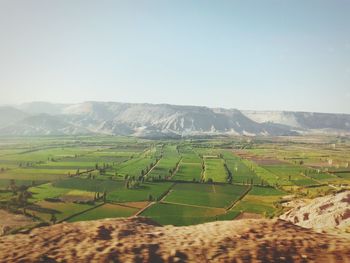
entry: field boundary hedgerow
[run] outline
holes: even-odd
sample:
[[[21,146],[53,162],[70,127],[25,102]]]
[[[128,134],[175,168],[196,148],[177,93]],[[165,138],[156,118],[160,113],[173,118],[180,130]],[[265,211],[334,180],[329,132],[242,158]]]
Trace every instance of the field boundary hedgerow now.
[[[77,213],[71,215],[56,222],[59,223],[60,223],[68,220],[76,216],[83,214],[87,212],[95,209],[99,207],[104,205],[106,203],[103,203],[99,204],[95,206],[90,208]]]
[[[226,212],[230,211],[234,206],[238,203],[252,190],[253,186],[251,185],[250,184],[248,188],[238,199],[234,200],[228,208],[226,208]]]
[[[158,202],[152,201],[154,202],[151,202],[146,206],[137,211],[134,215],[130,216],[132,219],[132,217],[136,217],[143,213],[143,212],[153,205],[157,203]]]
[[[220,207],[206,206],[198,205],[188,204],[173,202],[163,201],[159,203],[165,204],[169,204],[178,205],[191,207],[202,208],[212,209],[216,209],[224,211],[226,211],[226,209],[221,207],[220,209]]]
[[[180,158],[176,164],[176,166],[174,172],[171,174],[170,179],[172,179],[177,173],[179,169],[180,165],[182,162],[183,157],[180,157]]]

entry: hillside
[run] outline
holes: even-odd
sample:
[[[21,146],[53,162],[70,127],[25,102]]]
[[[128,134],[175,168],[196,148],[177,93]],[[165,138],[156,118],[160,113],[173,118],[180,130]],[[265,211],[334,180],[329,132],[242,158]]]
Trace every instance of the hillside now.
[[[20,121],[29,116],[24,112],[20,110],[16,109],[12,107],[6,106],[0,106],[0,128],[3,127],[8,126],[12,124]]]
[[[297,225],[307,228],[312,228],[315,230],[320,231],[331,230],[335,229],[342,230],[350,229],[350,191],[347,191],[333,195],[327,196],[314,199],[304,205],[299,205],[286,213],[279,218],[289,221]]]
[[[337,130],[350,130],[350,119],[348,114],[339,114],[323,113],[301,112],[279,111],[243,111],[242,113],[249,118],[259,123],[263,123],[270,122],[289,126],[297,129],[301,129],[307,131],[320,130],[324,129]]]
[[[228,221],[209,223],[187,227],[159,226],[146,219],[138,218],[121,220],[113,219],[86,222],[57,224],[53,226],[35,229],[29,234],[20,234],[0,237],[0,262],[153,262],[293,262],[343,262],[350,257],[350,249],[348,240],[314,232],[281,220],[246,220]]]
[[[311,113],[291,112],[262,112],[242,111],[235,109],[212,108],[196,106],[183,106],[164,104],[145,104],[109,102],[86,102],[75,104],[53,104],[42,102],[35,102],[19,105],[17,109],[9,107],[0,109],[0,135],[50,135],[95,133],[117,135],[128,135],[146,137],[175,137],[199,135],[234,135],[267,136],[294,135],[304,133],[336,133],[341,134],[350,133],[350,114],[342,114]]]
[[[30,116],[21,120],[21,121],[12,125],[7,126],[0,129],[0,133],[14,135],[21,135],[19,136],[28,135],[60,135],[83,134],[92,133],[83,127],[72,124],[74,123],[69,123],[58,117],[46,114],[40,114],[38,115]]]

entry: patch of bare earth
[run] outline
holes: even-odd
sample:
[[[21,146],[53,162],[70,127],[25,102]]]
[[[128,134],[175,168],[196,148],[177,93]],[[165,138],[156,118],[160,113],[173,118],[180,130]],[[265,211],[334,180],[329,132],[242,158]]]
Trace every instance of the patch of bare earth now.
[[[302,228],[281,220],[242,220],[215,222],[186,227],[160,226],[147,219],[141,218],[131,219],[108,219],[95,221],[71,223],[64,223],[32,230],[30,234],[19,234],[0,237],[0,262],[153,262],[293,262],[346,262],[350,257],[350,245],[348,240]]]
[[[254,213],[244,212],[243,212],[236,217],[235,218],[234,220],[249,219],[259,219],[263,218],[262,215]]]
[[[244,152],[235,151],[235,153],[239,156],[244,159],[247,159],[256,163],[259,165],[275,165],[284,164],[288,164],[287,162],[272,158],[267,158],[251,154]]]
[[[33,224],[33,221],[29,218],[23,215],[19,214],[15,214],[8,212],[4,210],[0,210],[0,235],[5,234],[11,230],[11,229],[19,227],[26,226]]]

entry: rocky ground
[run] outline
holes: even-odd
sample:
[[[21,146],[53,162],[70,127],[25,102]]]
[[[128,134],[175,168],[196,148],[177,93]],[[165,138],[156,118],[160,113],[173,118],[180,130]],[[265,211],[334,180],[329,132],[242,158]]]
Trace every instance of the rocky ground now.
[[[311,228],[319,232],[324,231],[328,232],[333,230],[337,232],[341,230],[345,231],[350,230],[350,191],[345,191],[340,193],[323,197],[316,198],[308,202],[302,203],[298,203],[295,207],[284,214],[279,218],[289,221],[297,225],[307,228]]]
[[[245,219],[234,221],[215,222],[186,227],[160,226],[147,219],[141,218],[131,219],[108,219],[96,221],[58,224],[53,226],[34,229],[28,234],[19,234],[0,237],[0,262],[291,262],[350,262],[350,244],[349,240],[327,234],[317,233],[309,229],[301,228],[283,220],[251,219]]]
[[[0,262],[153,262],[298,262],[350,262],[350,237],[347,231],[350,225],[350,191],[333,195],[295,203],[296,206],[278,219],[271,220],[258,218],[253,214],[246,213],[241,216],[240,220],[216,222],[184,227],[161,226],[148,219],[136,217],[128,219],[109,219],[85,222],[69,223],[63,223],[48,227],[37,228],[26,234],[19,234],[0,237]]]

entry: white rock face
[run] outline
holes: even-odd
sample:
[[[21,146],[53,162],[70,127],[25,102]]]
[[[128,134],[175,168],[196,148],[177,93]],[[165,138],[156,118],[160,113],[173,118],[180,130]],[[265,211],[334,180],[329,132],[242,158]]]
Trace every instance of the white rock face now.
[[[29,103],[21,105],[17,109],[0,107],[0,135],[49,135],[98,133],[103,134],[126,135],[159,137],[168,136],[212,135],[223,134],[228,134],[252,136],[258,136],[294,135],[304,133],[326,133],[335,132],[339,134],[350,133],[350,115],[342,114],[335,114],[292,112],[273,112],[241,111],[234,109],[213,108],[194,106],[181,106],[165,104],[141,104],[110,102],[90,102],[74,104],[52,104],[44,102]]]
[[[294,114],[289,112],[279,111],[242,111],[242,113],[248,117],[256,122],[261,123],[269,122],[287,125],[293,127],[295,127],[300,128],[301,126],[298,122]]]

